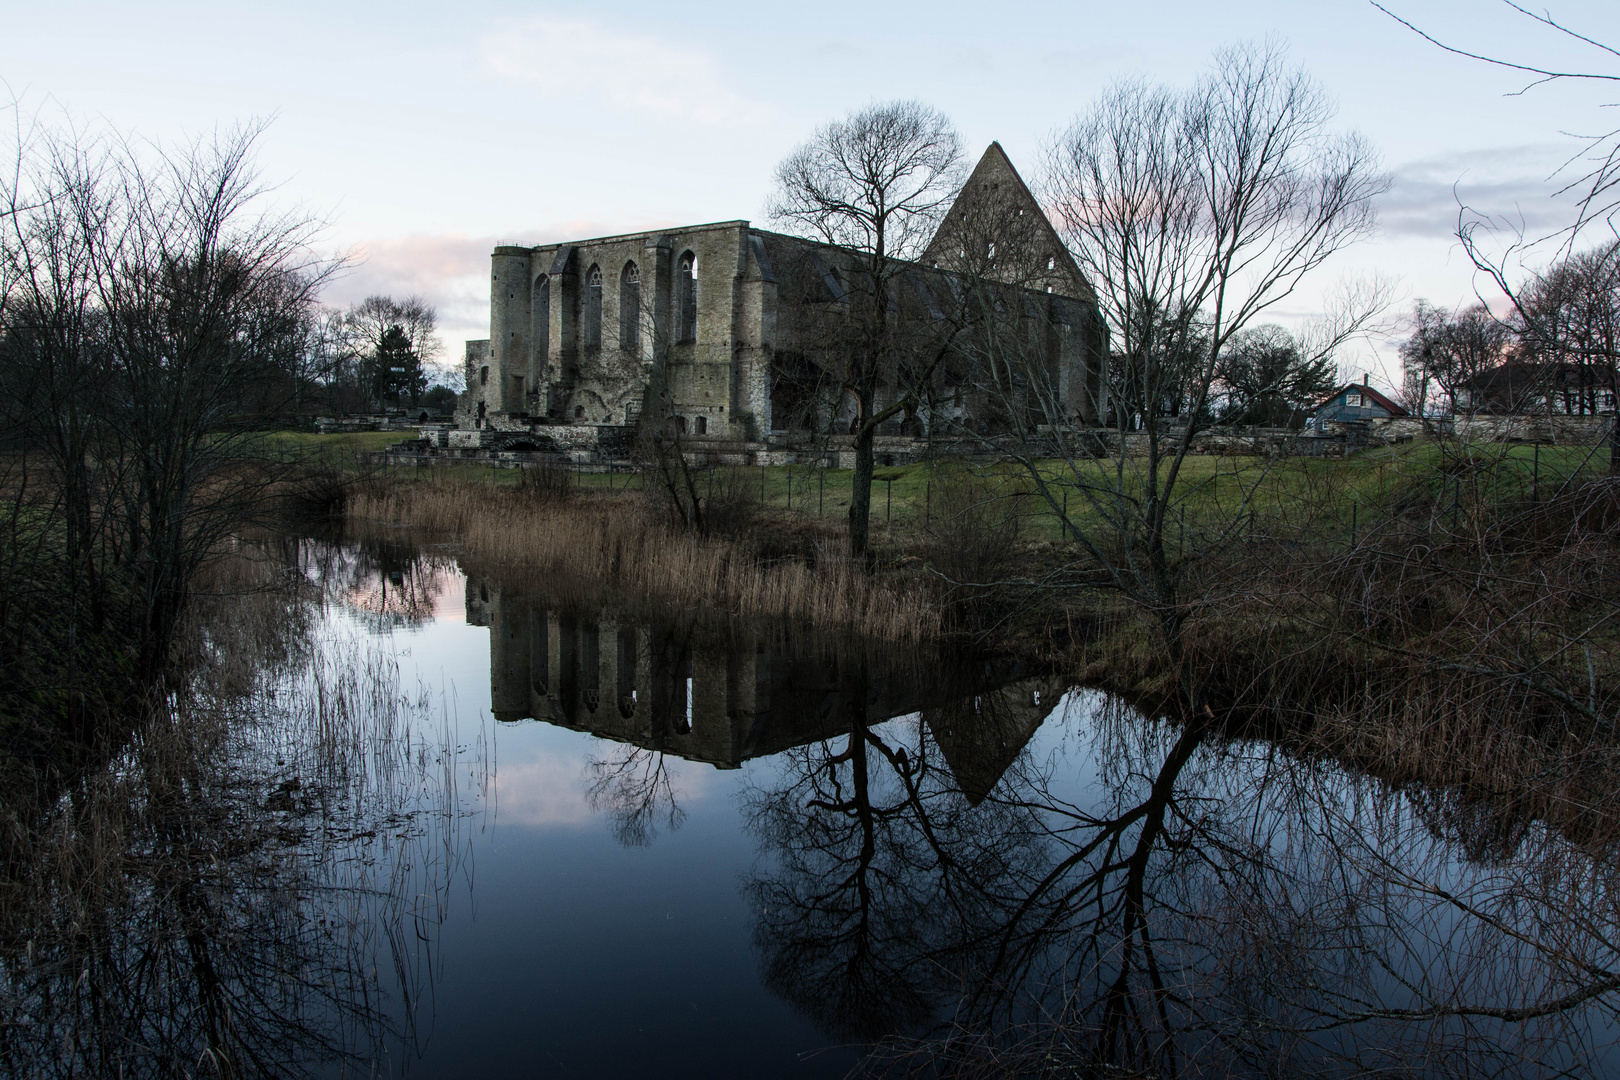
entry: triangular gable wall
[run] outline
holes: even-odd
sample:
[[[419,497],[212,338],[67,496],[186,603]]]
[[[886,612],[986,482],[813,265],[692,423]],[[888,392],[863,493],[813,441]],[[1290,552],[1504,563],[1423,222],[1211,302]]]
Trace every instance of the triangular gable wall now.
[[[1019,213],[1032,215],[1035,227],[1025,253],[1026,265],[1009,267],[1006,279],[1027,287],[1050,287],[1050,292],[1089,301],[1094,299],[1094,293],[1053,226],[998,142],[992,142],[980,159],[935,233],[921,260],[926,264],[949,268],[962,249],[965,234],[979,230],[980,210],[992,206],[996,213],[989,218]]]

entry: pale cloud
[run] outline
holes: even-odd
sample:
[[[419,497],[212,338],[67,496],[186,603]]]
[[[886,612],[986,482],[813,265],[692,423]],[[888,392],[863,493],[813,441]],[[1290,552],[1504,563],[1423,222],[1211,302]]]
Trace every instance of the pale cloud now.
[[[487,69],[503,80],[544,86],[548,92],[567,98],[598,98],[615,110],[671,121],[710,125],[761,125],[770,119],[774,110],[728,89],[709,54],[678,43],[618,33],[585,19],[539,18],[526,20],[484,40],[483,59]]]
[[[327,304],[343,307],[372,295],[421,296],[436,308],[442,349],[437,363],[451,367],[460,365],[464,341],[486,338],[489,324],[489,260],[492,249],[501,241],[540,244],[670,226],[663,220],[606,221],[584,218],[557,221],[526,227],[517,226],[502,235],[472,235],[459,232],[378,237],[359,241],[352,250],[350,267],[327,286],[321,299]]]
[[[610,756],[624,749],[613,743],[592,741],[582,742],[579,753],[553,750],[527,760],[500,763],[492,784],[497,821],[527,827],[575,826],[606,818],[607,812],[592,808],[587,790],[591,759]],[[676,804],[686,809],[714,796],[723,785],[718,771],[711,765],[665,755],[663,763]]]
[[[596,816],[589,805],[582,779],[584,760],[578,757],[550,755],[533,760],[500,765],[493,784],[497,821],[531,827],[585,824]]]
[[[1570,146],[1538,144],[1502,147],[1440,155],[1404,163],[1394,170],[1391,190],[1380,202],[1380,220],[1386,237],[1444,239],[1455,235],[1462,205],[1474,212],[1519,224],[1531,235],[1560,227],[1572,218],[1570,201],[1553,197],[1560,184],[1549,175],[1569,154]]]

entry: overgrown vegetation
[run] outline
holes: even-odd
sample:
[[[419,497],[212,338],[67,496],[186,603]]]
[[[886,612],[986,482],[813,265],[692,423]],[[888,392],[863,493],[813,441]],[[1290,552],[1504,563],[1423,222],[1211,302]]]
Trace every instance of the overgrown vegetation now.
[[[866,574],[863,565],[838,552],[833,533],[804,534],[809,551],[774,557],[769,545],[748,543],[746,535],[708,536],[670,528],[659,504],[640,492],[570,500],[567,473],[535,469],[515,488],[434,479],[358,492],[348,504],[351,519],[404,524],[453,540],[478,556],[551,573],[684,608],[709,608],[740,618],[781,618],[898,641],[928,638],[938,630],[939,618],[925,591]],[[742,521],[745,512],[732,508],[732,521]]]

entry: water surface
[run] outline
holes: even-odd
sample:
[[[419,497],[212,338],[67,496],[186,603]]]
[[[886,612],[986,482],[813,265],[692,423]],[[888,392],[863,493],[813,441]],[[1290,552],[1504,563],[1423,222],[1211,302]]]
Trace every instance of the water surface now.
[[[1156,717],[1020,661],[896,647],[629,603],[405,544],[305,542],[262,554],[284,585],[223,603],[207,631],[215,657],[256,656],[257,674],[222,663],[200,698],[227,719],[223,737],[171,752],[143,736],[111,764],[104,788],[131,807],[118,885],[41,900],[41,917],[0,955],[0,1072],[10,1075],[181,1075],[228,1055],[243,1075],[830,1077],[865,1072],[998,1075],[1607,1075],[1620,977],[1616,846],[1598,814],[1573,814],[1575,836],[1502,801],[1389,783],[1222,726]],[[63,797],[64,823],[93,801],[88,787]],[[1581,782],[1598,791],[1612,762],[1591,762]]]

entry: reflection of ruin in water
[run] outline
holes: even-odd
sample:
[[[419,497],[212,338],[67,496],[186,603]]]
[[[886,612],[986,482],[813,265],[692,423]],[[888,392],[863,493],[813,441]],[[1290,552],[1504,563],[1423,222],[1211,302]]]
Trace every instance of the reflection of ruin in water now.
[[[491,706],[496,720],[514,722],[532,718],[725,769],[736,769],[745,761],[848,733],[856,720],[868,725],[920,713],[963,792],[975,801],[986,796],[1060,699],[1068,685],[1015,661],[970,661],[941,668],[921,662],[909,669],[895,657],[880,664],[858,650],[800,647],[743,625],[719,632],[692,625],[632,623],[606,609],[582,616],[513,584],[469,577],[466,593],[466,622],[490,628]]]

